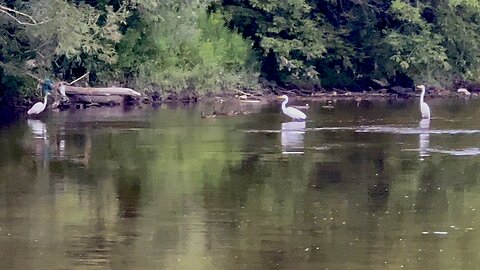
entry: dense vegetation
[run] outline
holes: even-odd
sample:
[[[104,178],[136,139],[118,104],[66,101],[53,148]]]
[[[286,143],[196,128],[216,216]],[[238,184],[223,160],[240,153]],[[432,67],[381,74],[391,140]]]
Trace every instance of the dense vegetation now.
[[[414,82],[423,82],[438,86],[448,87],[455,81],[477,81],[480,73],[480,3],[476,0],[288,0],[283,1],[263,0],[185,0],[181,1],[131,0],[40,0],[34,1],[0,0],[0,100],[31,95],[34,91],[36,81],[31,78],[53,78],[57,80],[72,80],[89,71],[89,83],[93,85],[122,84],[134,87],[141,91],[190,91],[205,92],[257,87],[259,81],[311,89],[336,87],[354,90],[368,90],[374,80],[388,80],[389,84],[410,86]]]

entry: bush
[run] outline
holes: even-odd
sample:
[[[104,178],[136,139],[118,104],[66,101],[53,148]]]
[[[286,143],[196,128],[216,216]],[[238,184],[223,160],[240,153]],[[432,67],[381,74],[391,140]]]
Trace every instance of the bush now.
[[[194,11],[168,12],[160,23],[147,20],[142,20],[135,29],[129,29],[118,47],[119,58],[118,67],[125,74],[125,79],[142,89],[149,89],[158,88],[164,91],[179,91],[183,90],[196,91],[200,93],[226,91],[232,88],[251,87],[256,86],[255,63],[251,48],[251,44],[240,35],[228,29],[222,16],[218,13],[208,14],[206,10],[199,9]],[[197,13],[196,18],[193,22],[190,17],[186,17],[188,12]]]

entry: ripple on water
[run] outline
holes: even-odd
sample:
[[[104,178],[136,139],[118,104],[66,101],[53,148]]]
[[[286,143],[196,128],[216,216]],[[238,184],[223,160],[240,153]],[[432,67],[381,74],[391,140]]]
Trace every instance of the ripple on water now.
[[[249,133],[281,133],[281,130],[258,130],[252,129],[250,130],[243,130],[244,132]]]
[[[452,150],[434,149],[429,149],[429,152],[432,152],[446,154],[454,156],[475,156],[480,155],[480,149],[478,148],[465,148],[467,149],[456,150]]]
[[[328,127],[310,128],[306,128],[305,131],[349,131],[353,130],[357,133],[376,133],[399,134],[413,135],[418,134],[443,134],[447,135],[464,134],[480,134],[480,130],[476,129],[432,129],[416,127],[406,127],[384,126],[359,126],[355,127]],[[271,130],[267,129],[263,130],[259,129],[253,129],[249,130],[243,130],[244,132],[249,133],[281,133],[281,130]]]
[[[460,134],[476,134],[480,133],[480,130],[476,130],[454,129],[431,129],[404,127],[382,126],[362,126],[354,130],[358,133],[379,133],[402,134],[445,134],[449,135]]]

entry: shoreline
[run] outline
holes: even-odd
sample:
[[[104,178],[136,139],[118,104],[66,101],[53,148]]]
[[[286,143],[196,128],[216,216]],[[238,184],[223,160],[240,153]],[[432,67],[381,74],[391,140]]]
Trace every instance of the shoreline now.
[[[50,103],[46,106],[51,109],[60,109],[98,107],[111,107],[118,106],[131,107],[158,106],[162,104],[196,104],[204,102],[216,102],[220,103],[225,102],[256,103],[262,104],[274,102],[281,95],[287,95],[293,99],[310,102],[314,102],[346,100],[354,100],[358,101],[369,100],[392,100],[390,99],[403,100],[414,99],[419,97],[419,93],[412,90],[401,93],[389,91],[385,89],[374,91],[355,92],[351,91],[339,90],[309,92],[296,89],[292,90],[280,89],[265,89],[262,91],[243,91],[237,90],[230,93],[212,93],[201,95],[194,93],[172,93],[162,96],[157,93],[144,94],[140,97],[134,98],[128,96],[115,98],[104,96],[86,96],[74,97],[70,96],[68,100],[49,99]],[[448,98],[476,98],[480,97],[480,93],[474,92],[469,95],[463,93],[444,90],[432,89],[424,96],[429,99]],[[0,109],[4,110],[23,111],[28,110],[37,100],[14,98],[12,104],[0,104]],[[407,87],[402,89],[409,90]]]

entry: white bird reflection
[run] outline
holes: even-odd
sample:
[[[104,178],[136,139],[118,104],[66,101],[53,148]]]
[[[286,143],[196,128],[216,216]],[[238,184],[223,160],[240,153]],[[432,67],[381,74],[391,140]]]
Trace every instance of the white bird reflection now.
[[[419,151],[420,159],[423,160],[423,157],[429,156],[429,151],[428,153],[429,145],[429,138],[430,134],[428,132],[429,127],[430,123],[430,119],[422,119],[419,123],[419,128],[422,130],[428,131],[425,133],[421,133],[419,136]]]
[[[50,151],[49,138],[46,124],[40,120],[36,119],[28,119],[27,124],[33,134],[33,140],[29,140],[32,144],[33,150],[38,157],[42,160],[42,167],[44,171],[48,168],[48,165],[50,157]]]
[[[90,133],[87,131],[84,135],[84,145],[81,147],[77,147],[72,144],[68,145],[65,137],[62,131],[54,128],[47,129],[47,125],[39,119],[28,119],[27,124],[30,130],[26,135],[25,142],[25,146],[34,153],[38,160],[41,160],[44,168],[48,168],[48,163],[52,160],[65,160],[77,164],[81,164],[88,167],[91,154],[92,144]]]
[[[29,119],[28,118],[27,123],[32,132],[34,136],[34,138],[45,139],[46,139],[48,135],[47,132],[46,124],[44,123],[40,120],[33,119]]]
[[[291,122],[282,123],[281,134],[282,154],[304,154],[304,139],[306,122],[302,121],[293,121]]]

